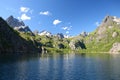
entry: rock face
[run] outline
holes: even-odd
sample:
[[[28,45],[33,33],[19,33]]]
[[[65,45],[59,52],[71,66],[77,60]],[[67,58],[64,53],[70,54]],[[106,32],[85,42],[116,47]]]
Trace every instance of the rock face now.
[[[28,52],[26,53],[33,52],[37,52],[38,51],[38,47],[37,49],[36,46],[31,42],[33,41],[27,41],[21,37],[20,37],[18,33],[11,28],[6,22],[7,21],[4,21],[0,16],[0,53],[4,53],[7,52],[11,53],[18,52]]]
[[[79,49],[86,49],[86,47],[84,43],[82,42],[84,41],[76,40],[72,40],[69,44],[69,45],[72,50]]]
[[[56,35],[59,39],[63,39],[64,37],[65,36],[61,33],[57,33],[57,35]]]
[[[7,18],[6,21],[8,24],[9,25],[16,30],[22,32],[28,32],[32,33],[32,32],[27,25],[26,27],[23,21],[20,21],[12,16],[11,16]]]
[[[111,30],[111,32],[113,28],[114,30],[118,25],[119,27],[120,19],[113,16],[106,16],[103,20],[99,26],[96,30],[95,34],[94,35],[97,41],[99,42],[101,39],[109,37],[108,36],[108,30]],[[113,36],[113,38],[117,36],[119,34],[117,32],[113,32],[111,35],[112,38]]]
[[[83,32],[79,35],[85,37],[89,35],[89,33],[85,32]]]
[[[100,25],[97,30],[97,34],[99,34],[99,35],[103,33],[108,29],[106,28],[113,28],[112,24],[113,25],[114,24],[118,24],[119,26],[120,22],[120,18],[119,18],[112,16],[106,16],[103,20],[101,24]]]
[[[64,35],[64,38],[70,38],[70,36],[68,35]]]
[[[117,32],[113,32],[112,37],[114,38],[118,36],[118,33]]]
[[[51,33],[45,30],[44,30],[39,33],[38,34],[38,35],[43,36],[43,35],[51,37],[53,35]]]
[[[106,31],[107,27],[111,26],[113,22],[114,17],[110,16],[106,16],[103,20],[101,24],[100,25],[97,30],[98,30],[97,33],[98,34],[100,35]]]
[[[22,32],[28,32],[32,33],[32,32],[28,26],[21,26],[17,27],[14,27],[15,30]]]
[[[66,47],[61,43],[60,42],[57,46],[58,49],[64,49]]]
[[[12,16],[11,16],[7,18],[6,21],[10,26],[14,28],[14,27],[25,26],[24,22],[22,21],[20,21]]]
[[[114,54],[119,53],[120,53],[120,43],[116,42],[116,44],[115,42],[109,52],[112,53],[116,53]]]

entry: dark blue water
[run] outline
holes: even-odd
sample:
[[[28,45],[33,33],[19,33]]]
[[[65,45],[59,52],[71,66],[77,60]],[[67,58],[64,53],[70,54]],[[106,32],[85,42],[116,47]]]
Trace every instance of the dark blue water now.
[[[116,55],[100,54],[69,54],[61,55],[63,54],[45,55],[41,55],[38,54],[34,55],[30,55],[12,56],[0,56],[0,80],[120,80],[120,55]]]

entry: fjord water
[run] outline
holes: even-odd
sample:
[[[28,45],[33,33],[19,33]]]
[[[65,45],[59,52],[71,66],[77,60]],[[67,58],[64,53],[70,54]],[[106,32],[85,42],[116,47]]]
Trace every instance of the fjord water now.
[[[13,56],[14,55],[8,56],[0,56],[0,80],[120,80],[120,55],[101,54],[75,54],[71,53],[73,54],[57,54],[47,55],[49,54],[42,55],[38,54]]]

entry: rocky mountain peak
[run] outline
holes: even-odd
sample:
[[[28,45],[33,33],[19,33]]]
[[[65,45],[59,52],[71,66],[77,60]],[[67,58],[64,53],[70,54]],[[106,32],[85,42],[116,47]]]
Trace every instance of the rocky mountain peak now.
[[[90,34],[84,31],[81,33],[80,32],[80,36],[81,36],[85,37],[89,35]]]
[[[8,24],[9,25],[16,30],[22,32],[28,32],[32,33],[32,32],[29,28],[29,27],[24,24],[24,22],[19,20],[15,18],[11,15],[12,16],[9,16],[6,20],[6,21]]]
[[[14,28],[14,27],[25,26],[24,22],[23,21],[19,21],[19,20],[15,18],[11,15],[12,16],[9,16],[6,20],[6,21],[10,26]]]
[[[59,39],[63,39],[64,37],[65,36],[61,33],[57,33],[56,35]]]
[[[13,19],[15,18],[11,15],[6,19]]]
[[[108,22],[113,21],[113,17],[111,16],[106,16],[103,21],[103,23],[107,23]]]
[[[97,30],[97,34],[99,35],[103,35],[104,33],[105,31],[106,33],[107,28],[111,27],[113,25],[114,21],[114,17],[112,16],[105,16],[105,17],[102,22],[99,26]]]
[[[37,34],[41,36],[43,35],[50,36],[51,36],[53,35],[49,32],[45,30],[44,30],[39,33]]]
[[[120,24],[120,18],[119,18],[115,16],[106,16],[103,20],[101,24],[99,25],[102,26],[112,26],[110,25],[114,22],[118,24]]]

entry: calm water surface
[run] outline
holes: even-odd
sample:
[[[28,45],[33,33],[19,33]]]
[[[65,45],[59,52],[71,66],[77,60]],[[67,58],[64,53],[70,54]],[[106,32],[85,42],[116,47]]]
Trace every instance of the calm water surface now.
[[[0,80],[120,80],[120,55],[99,54],[63,54],[65,55],[60,54],[48,55],[47,54],[45,55],[35,54],[37,55],[33,55],[9,56],[0,56]]]

